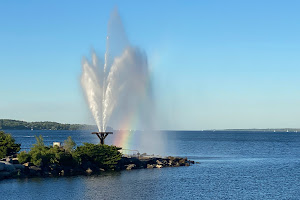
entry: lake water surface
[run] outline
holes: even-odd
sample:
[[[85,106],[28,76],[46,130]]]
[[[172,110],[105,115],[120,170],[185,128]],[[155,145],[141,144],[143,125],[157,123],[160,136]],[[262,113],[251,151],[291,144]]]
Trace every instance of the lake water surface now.
[[[300,199],[300,133],[272,132],[264,132],[196,131],[170,131],[155,134],[163,134],[164,144],[163,152],[154,152],[162,155],[183,156],[201,163],[188,167],[153,169],[145,169],[108,173],[104,173],[98,176],[85,176],[50,178],[13,179],[0,181],[1,199],[122,199]],[[25,131],[9,130],[16,140],[22,144],[23,150],[30,147],[35,142],[34,135],[43,135],[47,145],[51,145],[55,141],[64,141],[70,134],[78,145],[84,142],[98,142],[96,137],[87,131]],[[108,138],[107,143],[113,142]],[[143,151],[143,147],[136,147]]]

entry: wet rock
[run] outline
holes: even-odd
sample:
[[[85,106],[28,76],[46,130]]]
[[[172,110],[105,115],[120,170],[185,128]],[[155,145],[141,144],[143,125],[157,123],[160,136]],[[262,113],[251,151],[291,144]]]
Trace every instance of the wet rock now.
[[[25,168],[25,166],[21,164],[13,164],[13,166],[17,169],[24,170]]]

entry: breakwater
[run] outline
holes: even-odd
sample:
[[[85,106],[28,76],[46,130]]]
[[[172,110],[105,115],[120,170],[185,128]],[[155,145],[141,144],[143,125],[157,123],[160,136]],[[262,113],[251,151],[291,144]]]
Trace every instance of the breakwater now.
[[[86,162],[79,166],[60,166],[56,164],[52,164],[42,167],[33,165],[33,163],[28,162],[23,164],[19,164],[17,156],[12,156],[4,158],[0,162],[0,179],[13,178],[43,177],[71,176],[78,175],[90,175],[97,174],[105,172],[105,170],[90,162]],[[127,157],[123,156],[115,165],[115,170],[128,170],[150,168],[159,168],[172,167],[189,166],[196,162],[189,160],[186,158],[174,157],[170,157],[172,156],[161,158],[163,157]]]

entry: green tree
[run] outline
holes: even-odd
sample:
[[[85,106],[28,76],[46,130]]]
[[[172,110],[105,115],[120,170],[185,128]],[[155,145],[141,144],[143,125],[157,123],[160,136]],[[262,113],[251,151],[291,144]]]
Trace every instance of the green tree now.
[[[12,155],[17,153],[20,149],[21,144],[19,144],[15,143],[15,139],[10,135],[12,134],[7,134],[2,131],[0,131],[0,158],[4,158],[3,157]]]
[[[74,157],[77,161],[79,165],[83,164],[85,162],[90,162],[97,165],[99,167],[107,170],[115,168],[117,163],[121,159],[122,155],[121,154],[118,150],[122,149],[121,148],[114,146],[94,144],[88,143],[84,143],[84,145],[82,146],[77,147],[73,154]]]
[[[52,152],[49,152],[50,147],[45,146],[44,141],[42,135],[38,136],[40,137],[36,136],[35,135],[36,140],[36,144],[34,144],[29,153],[31,157],[31,162],[35,165],[40,166],[48,164],[52,160],[54,160],[55,154],[54,156]]]
[[[18,159],[19,163],[23,164],[24,163],[32,161],[31,160],[31,155],[30,154],[25,152],[26,151],[23,151],[18,154]]]
[[[47,166],[51,164],[56,164],[62,166],[72,166],[76,165],[76,163],[72,156],[71,152],[67,152],[67,151],[57,146],[51,147],[52,146],[49,147],[45,146],[44,141],[42,136],[40,135],[39,137],[35,135],[36,141],[36,142],[28,153],[24,152],[22,152],[18,155],[19,161],[20,163],[31,162],[35,165],[38,166]],[[69,143],[71,143],[70,140]]]

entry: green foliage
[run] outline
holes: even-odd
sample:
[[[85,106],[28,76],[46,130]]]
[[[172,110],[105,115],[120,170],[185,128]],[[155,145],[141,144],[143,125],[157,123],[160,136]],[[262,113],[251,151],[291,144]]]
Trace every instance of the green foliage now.
[[[103,145],[99,145],[88,143],[84,143],[84,145],[82,146],[77,147],[77,148],[73,154],[75,159],[77,160],[78,164],[81,164],[85,162],[90,162],[97,165],[98,167],[106,169],[114,169],[116,165],[121,158],[121,154],[118,150],[122,149],[115,146]]]
[[[63,146],[66,151],[68,152],[72,152],[74,149],[76,145],[75,141],[73,140],[71,136],[70,135],[67,139],[67,140],[64,141],[64,146]]]
[[[74,151],[73,149],[76,144],[70,136],[65,142],[65,147],[63,148],[57,146],[51,147],[45,146],[42,136],[36,137],[36,142],[28,153],[22,151],[18,156],[20,163],[31,162],[37,166],[48,166],[51,164],[55,164],[62,167],[68,166],[73,167],[78,165],[82,167],[88,163],[92,164],[93,166],[107,170],[115,169],[118,162],[121,159],[122,155],[119,151],[121,148],[114,146],[85,143],[81,146],[78,146]]]
[[[76,165],[76,163],[71,153],[66,151],[58,146],[50,147],[45,146],[44,141],[42,136],[40,135],[39,137],[35,135],[36,141],[36,142],[28,153],[24,152],[22,152],[18,155],[19,161],[20,163],[31,162],[35,165],[38,166],[47,166],[51,164],[56,164],[62,166],[72,166]]]
[[[15,139],[9,134],[7,134],[2,131],[0,131],[0,158],[4,158],[3,157],[12,155],[17,153],[20,149],[21,144],[17,144],[15,143]]]
[[[18,159],[19,163],[23,164],[24,163],[32,161],[31,160],[31,155],[30,154],[25,152],[26,151],[23,151],[18,154]]]

